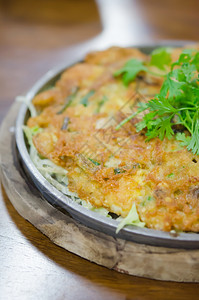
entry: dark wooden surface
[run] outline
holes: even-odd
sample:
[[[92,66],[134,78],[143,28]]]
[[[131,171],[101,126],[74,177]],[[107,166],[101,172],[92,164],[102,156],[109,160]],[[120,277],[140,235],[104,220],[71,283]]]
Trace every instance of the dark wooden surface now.
[[[0,197],[0,299],[154,299],[198,299],[199,285],[178,283],[161,282],[134,277],[118,273],[96,265],[80,258],[56,246],[52,243],[29,223],[19,216],[9,201],[2,187]],[[22,94],[42,75],[56,63],[60,63],[59,56],[67,47],[75,43],[79,43],[100,33],[101,26],[97,9],[95,3],[90,0],[56,0],[43,0],[39,1],[31,0],[0,0],[0,121],[4,116],[17,95]],[[123,0],[123,5],[129,5],[133,15],[134,7],[139,14],[139,26],[132,28],[137,42],[153,39],[184,39],[199,40],[199,20],[198,16],[199,6],[199,0],[169,0],[165,1],[155,0],[147,0],[133,1]]]

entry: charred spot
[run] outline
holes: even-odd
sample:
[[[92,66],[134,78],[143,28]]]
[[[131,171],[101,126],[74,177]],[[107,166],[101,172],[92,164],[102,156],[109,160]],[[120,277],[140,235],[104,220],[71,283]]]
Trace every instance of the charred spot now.
[[[145,132],[142,131],[138,134],[141,136],[145,136]]]
[[[111,219],[117,219],[119,216],[117,214],[110,212],[107,214],[113,218]]]
[[[142,75],[137,75],[137,79],[142,80],[144,79],[144,76]]]
[[[197,187],[196,187],[191,190],[191,195],[192,193],[193,197],[199,200],[199,186]]]
[[[115,168],[114,170],[114,174],[116,175],[119,174],[127,172],[126,171],[120,168]]]
[[[155,189],[154,194],[156,198],[160,199],[164,198],[166,193],[165,192],[163,189],[157,188],[159,189]]]
[[[174,192],[174,196],[178,196],[178,195],[182,194],[182,191],[178,189],[179,190],[175,190]]]
[[[185,127],[183,125],[179,124],[176,124],[172,126],[173,131],[175,134],[179,132],[181,133],[185,131]]]

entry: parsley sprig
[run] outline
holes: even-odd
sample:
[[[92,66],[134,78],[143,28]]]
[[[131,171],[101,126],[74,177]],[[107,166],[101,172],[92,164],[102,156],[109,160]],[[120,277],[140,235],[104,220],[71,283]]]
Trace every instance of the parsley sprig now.
[[[165,71],[165,67],[171,64],[171,50],[172,49],[163,47],[154,50],[151,55],[151,59],[149,63],[140,60],[138,59],[131,59],[125,63],[124,67],[123,67],[114,73],[115,78],[116,77],[122,75],[122,79],[123,83],[127,86],[131,81],[133,81],[140,72],[143,71],[155,76],[160,76],[164,77],[166,75],[161,73],[163,72],[162,71]],[[151,66],[153,66],[160,70],[161,72],[157,73],[151,71]]]
[[[162,86],[159,94],[157,95],[147,103],[141,105],[136,115],[144,111],[148,112],[144,116],[141,122],[136,124],[137,132],[145,128],[146,130],[147,142],[153,138],[158,137],[162,140],[165,138],[171,139],[174,134],[174,128],[179,124],[185,131],[176,133],[176,139],[180,142],[182,146],[186,146],[189,151],[199,155],[199,77],[198,73],[199,69],[199,52],[191,49],[184,49],[182,52],[177,61],[171,65],[171,71],[167,74]],[[118,129],[135,116],[135,113],[119,123],[116,129]],[[167,57],[167,62],[169,62],[168,56],[164,56]]]

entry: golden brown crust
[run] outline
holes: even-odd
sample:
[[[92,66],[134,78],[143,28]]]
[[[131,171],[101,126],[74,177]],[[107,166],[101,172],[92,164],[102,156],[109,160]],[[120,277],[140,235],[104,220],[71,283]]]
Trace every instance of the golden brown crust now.
[[[136,110],[138,101],[146,101],[159,92],[163,80],[153,76],[143,74],[143,78],[138,78],[127,87],[122,84],[121,79],[113,77],[113,71],[130,58],[148,59],[146,55],[135,49],[111,48],[107,50],[87,55],[85,63],[78,64],[65,71],[57,83],[55,88],[39,94],[32,101],[41,112],[38,116],[28,120],[28,126],[32,127],[37,125],[44,130],[34,137],[34,143],[39,153],[55,162],[68,170],[69,189],[75,192],[83,199],[98,207],[102,206],[113,212],[125,217],[135,202],[141,220],[145,222],[147,227],[168,231],[172,229],[199,232],[199,158],[180,146],[175,139],[161,141],[156,138],[146,144],[144,132],[137,133],[134,124],[139,120],[135,118],[116,131],[116,125],[126,117]],[[60,114],[67,97],[75,87],[80,87],[70,106]],[[69,118],[67,128],[61,129],[65,118]],[[85,107],[81,100],[93,91],[88,98]],[[173,60],[176,60],[178,49],[173,51]]]
[[[124,48],[116,47],[112,47],[108,49],[107,50],[94,52],[87,54],[86,59],[85,57],[85,62],[91,64],[109,66],[109,65],[113,65],[116,63],[123,63],[128,60],[132,58],[138,58],[141,60],[145,60],[147,59],[147,55],[146,55],[139,50],[135,48]]]

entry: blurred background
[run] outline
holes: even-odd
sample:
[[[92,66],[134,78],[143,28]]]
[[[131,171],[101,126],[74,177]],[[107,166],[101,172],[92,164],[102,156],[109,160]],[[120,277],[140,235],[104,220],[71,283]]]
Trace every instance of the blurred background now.
[[[115,45],[126,44],[131,45],[142,44],[165,39],[199,41],[199,0],[58,0],[0,0],[0,124],[17,95],[23,95],[44,73],[58,65],[65,64],[68,59],[69,47],[79,44],[80,53],[86,44],[90,51],[92,43],[103,48],[111,42]],[[50,295],[54,295],[53,299],[64,299],[66,294],[70,299],[93,299],[97,297],[103,299],[133,299],[147,300],[172,299],[193,299],[197,297],[198,285],[155,281],[117,273],[91,263],[56,246],[30,224],[17,214],[2,188],[0,192],[0,215],[1,225],[0,240],[1,248],[0,257],[4,263],[1,267],[1,280],[0,299],[4,290],[17,299],[40,299],[36,296],[40,294],[42,299],[51,299]]]
[[[29,89],[34,82],[48,70],[58,64],[64,62],[66,50],[69,46],[89,40],[100,35],[103,30],[107,33],[103,38],[112,37],[114,44],[118,44],[122,41],[130,39],[132,44],[147,42],[154,40],[169,39],[198,40],[199,28],[199,20],[198,16],[199,6],[199,0],[168,0],[166,1],[156,0],[57,0],[0,0],[0,88],[1,92],[0,97],[0,121],[3,117],[16,96],[23,93]]]

